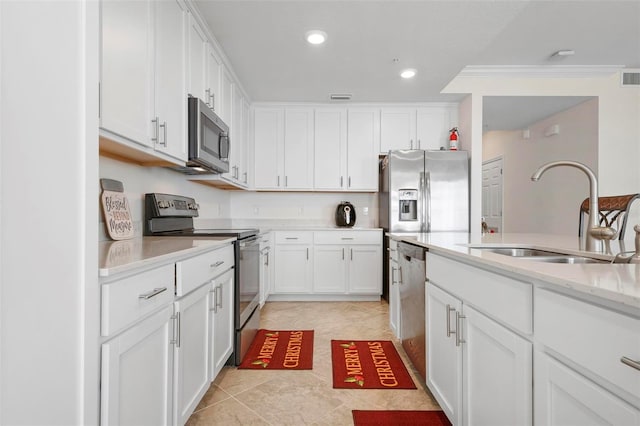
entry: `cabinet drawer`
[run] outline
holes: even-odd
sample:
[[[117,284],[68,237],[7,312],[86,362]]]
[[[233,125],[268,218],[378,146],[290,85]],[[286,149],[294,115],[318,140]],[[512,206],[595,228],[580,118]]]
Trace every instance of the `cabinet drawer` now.
[[[207,281],[213,279],[234,266],[234,254],[233,245],[228,245],[221,248],[176,263],[176,295],[181,296],[186,294],[195,289]]]
[[[277,231],[276,234],[276,244],[312,244],[313,240],[313,232],[309,231]]]
[[[356,244],[381,244],[382,240],[382,236],[381,231],[366,231],[355,230],[351,231],[318,231],[314,232],[314,244],[347,244],[351,245]]]
[[[122,329],[129,324],[154,311],[158,308],[173,301],[175,281],[174,265],[170,264],[107,284],[101,285],[102,301],[101,332],[103,336],[108,336]]]
[[[640,398],[640,371],[620,362],[623,356],[640,362],[640,319],[632,317],[540,288],[535,294],[535,324],[536,336],[541,343],[620,388]]]
[[[533,305],[532,284],[521,281],[431,253],[427,253],[426,260],[426,274],[428,279],[464,301],[473,305],[488,315],[514,329],[526,334],[532,334],[533,312]]]

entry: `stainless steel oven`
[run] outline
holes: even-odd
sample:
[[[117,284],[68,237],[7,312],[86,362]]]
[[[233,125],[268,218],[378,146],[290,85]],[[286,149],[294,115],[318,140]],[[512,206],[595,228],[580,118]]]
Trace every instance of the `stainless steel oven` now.
[[[197,229],[193,227],[193,217],[198,217],[198,205],[193,198],[175,195],[152,193],[145,195],[145,215],[144,234],[151,236],[190,236],[206,238],[208,236],[231,236],[236,238],[234,245],[234,315],[235,337],[234,354],[231,359],[235,365],[239,365],[259,329],[260,314],[259,301],[259,279],[260,259],[258,229]]]

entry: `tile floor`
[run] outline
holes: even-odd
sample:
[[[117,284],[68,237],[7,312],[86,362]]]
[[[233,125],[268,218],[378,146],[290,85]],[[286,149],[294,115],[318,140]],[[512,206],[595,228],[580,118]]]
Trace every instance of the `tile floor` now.
[[[263,370],[239,370],[234,367],[225,367],[216,379],[187,423],[188,426],[211,425],[353,425],[351,409],[406,409],[421,410],[438,409],[438,405],[420,380],[419,376],[408,361],[400,343],[393,336],[388,325],[388,305],[385,301],[377,302],[268,302],[263,308],[261,314],[261,329],[315,329],[313,369],[293,371]],[[330,339],[344,339],[363,340],[370,339],[393,340],[418,389],[414,390],[333,389],[332,384]]]

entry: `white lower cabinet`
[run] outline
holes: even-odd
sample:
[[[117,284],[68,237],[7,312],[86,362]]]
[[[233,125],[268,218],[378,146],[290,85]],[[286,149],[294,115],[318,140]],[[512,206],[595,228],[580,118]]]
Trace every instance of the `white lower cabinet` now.
[[[430,253],[427,257],[426,312],[427,344],[427,385],[453,424],[458,425],[529,425],[533,424],[532,405],[532,385],[533,381],[532,360],[532,343],[524,337],[510,330],[511,324],[495,319],[506,316],[505,312],[489,312],[483,313],[473,306],[485,305],[487,300],[496,296],[477,291],[477,287],[482,281],[498,277],[494,273],[474,268],[457,266],[449,260]],[[526,311],[532,302],[530,297],[522,302],[523,306],[517,311]],[[456,274],[462,274],[454,278],[450,268],[456,268]],[[512,279],[514,286],[527,285]],[[452,293],[450,287],[460,292]],[[503,280],[511,280],[506,277],[499,277]]]
[[[169,305],[110,340],[102,345],[101,390],[101,425],[146,425],[153,426],[173,424],[172,408],[173,388],[173,307]]]
[[[276,249],[274,294],[297,294],[343,296],[380,296],[382,289],[382,232],[378,230],[333,230],[329,231],[275,231],[275,245]]]
[[[272,290],[273,276],[272,259],[273,255],[272,242],[272,232],[268,232],[258,237],[261,238],[259,247],[260,251],[260,269],[259,273],[260,293],[260,308],[267,301]]]
[[[175,375],[175,392],[174,423],[178,425],[184,425],[210,385],[209,366],[209,340],[210,332],[209,328],[210,290],[210,285],[204,285],[173,303],[177,320],[177,330],[174,361],[175,365],[174,371]]]
[[[389,285],[388,301],[389,305],[389,323],[391,330],[396,338],[401,339],[400,308],[400,304],[399,285],[397,279],[398,269],[397,246],[397,241],[390,239],[388,249],[389,257],[388,261],[389,265],[388,271],[389,275],[388,279]]]
[[[232,269],[213,280],[212,284],[210,288],[211,300],[209,320],[210,334],[210,369],[209,381],[213,381],[222,369],[233,352],[234,342],[234,270]]]
[[[536,425],[559,426],[573,425],[577,426],[598,425],[640,425],[640,411],[605,389],[548,355],[540,351],[535,351],[534,361],[535,365],[535,420]]]

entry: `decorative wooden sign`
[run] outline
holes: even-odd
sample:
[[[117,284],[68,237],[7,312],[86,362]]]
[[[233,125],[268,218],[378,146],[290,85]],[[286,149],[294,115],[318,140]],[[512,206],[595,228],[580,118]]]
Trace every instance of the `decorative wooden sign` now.
[[[102,210],[105,223],[110,238],[114,240],[122,240],[129,239],[134,237],[134,229],[128,201],[124,193],[123,183],[110,179],[100,179],[101,186],[103,191],[101,197]]]

